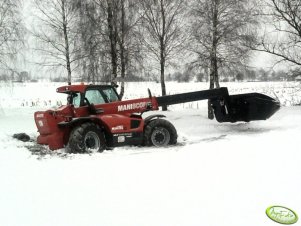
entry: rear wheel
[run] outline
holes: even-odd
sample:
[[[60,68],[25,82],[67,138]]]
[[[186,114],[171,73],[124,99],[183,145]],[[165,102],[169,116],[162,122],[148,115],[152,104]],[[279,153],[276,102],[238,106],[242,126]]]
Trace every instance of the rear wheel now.
[[[156,119],[152,121],[145,127],[144,138],[144,145],[149,146],[153,145],[159,147],[163,147],[168,145],[172,145],[177,143],[177,132],[175,128],[169,121],[162,119]]]
[[[68,147],[68,151],[72,153],[82,153],[86,152],[88,153],[103,152],[106,146],[105,141],[104,133],[103,132],[99,127],[99,126],[93,123],[88,122],[74,128],[71,133],[69,138]]]

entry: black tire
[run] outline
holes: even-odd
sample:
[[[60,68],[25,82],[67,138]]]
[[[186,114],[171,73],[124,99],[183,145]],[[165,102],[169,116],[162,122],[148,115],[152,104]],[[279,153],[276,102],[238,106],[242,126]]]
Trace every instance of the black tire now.
[[[103,152],[106,147],[106,144],[104,135],[103,131],[99,128],[99,126],[93,123],[89,122],[87,122],[74,128],[71,133],[69,139],[67,150],[71,153],[86,153]]]
[[[144,133],[144,144],[147,146],[151,146],[153,145],[159,147],[163,147],[169,145],[173,145],[177,143],[177,132],[175,128],[169,121],[162,119],[155,119],[148,123],[145,128]]]

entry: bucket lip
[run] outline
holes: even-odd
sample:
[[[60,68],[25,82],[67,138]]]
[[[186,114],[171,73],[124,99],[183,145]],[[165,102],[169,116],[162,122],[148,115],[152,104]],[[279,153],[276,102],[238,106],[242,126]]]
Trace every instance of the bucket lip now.
[[[267,101],[270,103],[271,103],[277,106],[278,107],[280,107],[280,103],[279,100],[276,99],[272,97],[265,94],[259,93],[243,93],[245,94],[241,94],[229,95],[230,99],[247,98],[254,98],[258,100]]]
[[[230,95],[230,97],[244,97],[242,96],[250,97],[248,96],[257,97],[255,96],[265,98],[273,100],[275,100],[274,98],[268,95],[260,93],[254,92],[252,93],[248,93],[238,94]]]

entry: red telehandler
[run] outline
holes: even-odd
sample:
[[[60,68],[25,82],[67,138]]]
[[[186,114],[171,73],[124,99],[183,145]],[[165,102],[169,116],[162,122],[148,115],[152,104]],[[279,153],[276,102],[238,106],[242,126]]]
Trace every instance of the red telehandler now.
[[[130,145],[163,146],[176,144],[177,140],[177,132],[174,126],[168,121],[162,118],[166,117],[160,113],[143,118],[142,114],[147,111],[158,110],[160,106],[169,105],[201,100],[210,99],[214,111],[215,117],[218,122],[230,122],[260,120],[265,120],[274,114],[280,107],[279,102],[272,98],[262,94],[256,93],[251,93],[236,95],[229,95],[227,88],[221,88],[157,97],[152,96],[149,90],[149,96],[145,98],[121,101],[114,86],[106,85],[82,85],[70,85],[57,88],[57,92],[67,94],[67,105],[62,106],[56,110],[38,111],[34,115],[36,125],[40,134],[37,139],[38,144],[48,145],[51,150],[59,149],[66,147],[68,151],[77,153],[82,152],[101,152],[107,148],[126,145]]]

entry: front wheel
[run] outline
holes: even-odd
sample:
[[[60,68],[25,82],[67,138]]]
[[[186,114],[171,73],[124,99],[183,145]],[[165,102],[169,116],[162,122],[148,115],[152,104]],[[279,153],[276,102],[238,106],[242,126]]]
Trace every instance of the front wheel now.
[[[68,151],[74,153],[83,153],[87,152],[88,153],[103,152],[106,146],[105,143],[105,139],[104,134],[100,128],[99,127],[99,126],[93,123],[87,122],[74,128],[71,133],[69,138],[68,147]]]
[[[175,128],[169,121],[162,119],[156,119],[152,121],[145,127],[144,136],[144,145],[149,146],[153,145],[159,147],[163,147],[168,145],[172,145],[177,143],[177,132]]]

